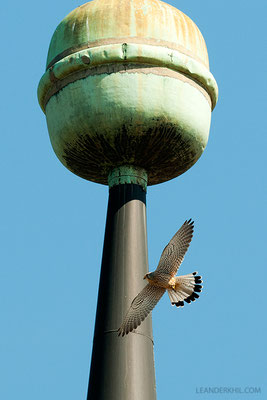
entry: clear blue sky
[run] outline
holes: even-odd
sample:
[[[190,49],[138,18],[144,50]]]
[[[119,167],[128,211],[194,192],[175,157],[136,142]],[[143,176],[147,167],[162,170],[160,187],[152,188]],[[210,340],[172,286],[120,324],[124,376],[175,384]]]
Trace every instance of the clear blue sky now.
[[[266,41],[266,1],[170,0],[171,4],[183,11],[196,22],[203,34],[208,47],[211,70],[219,85],[219,101],[213,113],[209,143],[203,155],[196,165],[181,177],[149,189],[147,199],[149,261],[151,270],[155,267],[164,246],[184,220],[191,217],[195,220],[195,236],[180,273],[198,270],[204,277],[204,290],[199,300],[181,310],[171,307],[166,295],[153,313],[156,373],[158,400],[172,399],[201,400],[219,398],[243,399],[266,398],[266,297],[265,276],[267,264],[266,249],[266,146]],[[82,3],[75,1],[14,1],[1,3],[1,142],[0,307],[1,322],[0,335],[0,400],[82,400],[86,399],[108,192],[107,187],[85,181],[72,174],[59,163],[51,148],[44,115],[38,105],[36,91],[39,80],[44,71],[48,47],[53,31],[66,14]],[[240,395],[207,395],[196,393],[200,387],[260,387],[262,394]]]

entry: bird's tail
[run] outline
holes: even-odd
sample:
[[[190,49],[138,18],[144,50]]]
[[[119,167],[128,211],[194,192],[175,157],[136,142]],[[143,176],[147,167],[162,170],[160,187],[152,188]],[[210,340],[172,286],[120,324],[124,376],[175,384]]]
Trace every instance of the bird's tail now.
[[[195,292],[201,292],[202,287],[201,282],[202,284],[201,276],[197,275],[197,271],[187,275],[176,277],[176,281],[174,289],[168,289],[168,294],[171,301],[172,305],[176,305],[178,307],[184,307],[184,301],[188,303],[195,300],[200,296]]]

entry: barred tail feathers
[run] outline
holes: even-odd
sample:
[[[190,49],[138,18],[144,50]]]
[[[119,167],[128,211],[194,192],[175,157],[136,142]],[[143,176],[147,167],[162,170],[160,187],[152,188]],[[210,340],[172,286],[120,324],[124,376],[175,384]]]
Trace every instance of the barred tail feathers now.
[[[176,305],[178,307],[184,307],[184,301],[188,303],[195,301],[199,296],[197,293],[202,291],[202,285],[199,285],[202,283],[201,276],[197,275],[197,271],[187,275],[176,277],[175,289],[168,289],[168,294],[172,305]]]

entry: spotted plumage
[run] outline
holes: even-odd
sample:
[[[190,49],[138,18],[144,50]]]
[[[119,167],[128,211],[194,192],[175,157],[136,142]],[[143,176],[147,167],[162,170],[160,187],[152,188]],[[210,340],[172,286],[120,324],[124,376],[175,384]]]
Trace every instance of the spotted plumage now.
[[[183,224],[170,241],[163,251],[157,269],[153,272],[146,274],[144,278],[149,282],[134,299],[123,321],[121,326],[118,330],[118,334],[123,336],[127,334],[138,327],[155,306],[167,289],[172,306],[183,307],[185,302],[189,303],[195,301],[199,296],[197,293],[201,292],[202,286],[201,276],[197,275],[197,272],[182,276],[175,276],[183,260],[192,239],[194,226],[194,222],[190,219]]]

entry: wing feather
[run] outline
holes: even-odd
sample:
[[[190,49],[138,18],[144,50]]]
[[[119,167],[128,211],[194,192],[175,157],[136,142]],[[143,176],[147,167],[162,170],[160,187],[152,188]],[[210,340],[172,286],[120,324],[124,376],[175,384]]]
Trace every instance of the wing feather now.
[[[190,218],[188,221],[186,220],[179,230],[175,234],[163,251],[156,271],[161,273],[168,274],[172,276],[176,275],[177,272],[183,260],[187,250],[193,237],[194,223]]]
[[[154,286],[150,284],[147,284],[138,295],[134,298],[121,326],[118,331],[118,334],[123,336],[127,334],[138,327],[141,323],[153,309],[163,295],[166,289],[160,287]]]

